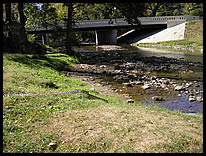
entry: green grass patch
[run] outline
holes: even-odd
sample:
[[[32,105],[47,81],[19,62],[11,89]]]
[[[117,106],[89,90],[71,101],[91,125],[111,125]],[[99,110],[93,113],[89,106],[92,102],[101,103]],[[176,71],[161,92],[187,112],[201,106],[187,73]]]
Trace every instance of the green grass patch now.
[[[75,94],[45,95],[37,96],[33,95],[29,96],[14,96],[4,97],[3,102],[3,152],[8,153],[22,153],[26,152],[31,153],[49,152],[53,153],[64,152],[72,152],[76,153],[81,152],[145,152],[156,152],[154,151],[167,152],[202,152],[202,143],[201,139],[202,133],[202,114],[190,115],[177,112],[172,112],[167,109],[150,106],[140,105],[136,103],[129,104],[114,97],[102,97],[109,101],[108,103],[82,93]],[[99,95],[96,91],[91,90],[89,86],[85,86],[80,80],[75,79],[65,76],[65,73],[73,63],[77,63],[79,59],[62,54],[54,54],[39,55],[33,54],[3,54],[3,93],[43,93],[74,90],[81,89],[88,91],[93,95]],[[149,137],[155,141],[165,137],[165,141],[161,144],[147,145],[148,149],[144,147],[144,137]],[[75,143],[62,143],[72,130],[76,131],[69,137],[78,138]],[[56,150],[49,150],[47,145],[53,140],[57,141],[58,146]],[[141,142],[139,150],[137,147],[136,142]],[[175,122],[179,122],[175,130]],[[171,140],[167,144],[167,138]],[[157,139],[153,136],[157,134]],[[171,134],[169,131],[173,129]],[[84,133],[86,135],[78,135]],[[152,131],[149,130],[152,126]],[[57,115],[64,115],[59,117]],[[148,142],[146,139],[145,144]],[[198,139],[194,139],[196,136]]]
[[[4,125],[3,130],[3,139],[4,137],[3,148],[3,152],[42,152],[47,146],[50,140],[55,139],[55,136],[51,134],[40,134],[36,128],[29,130],[33,123],[39,122],[45,124],[46,120],[54,113],[67,109],[84,109],[90,107],[94,107],[105,102],[88,97],[88,95],[81,93],[75,94],[48,95],[36,96],[16,96],[4,97],[3,106],[3,121]],[[78,62],[78,59],[62,54],[48,54],[44,55],[28,54],[3,54],[3,93],[10,94],[17,93],[45,93],[81,89],[89,91],[89,92],[94,95],[98,94],[94,91],[91,91],[89,87],[85,86],[81,81],[67,77],[64,74],[72,64]]]

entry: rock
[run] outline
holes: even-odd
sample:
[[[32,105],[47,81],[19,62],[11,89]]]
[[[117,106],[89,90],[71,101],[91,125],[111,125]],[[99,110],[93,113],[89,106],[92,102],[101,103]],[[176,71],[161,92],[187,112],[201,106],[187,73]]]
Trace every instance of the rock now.
[[[152,100],[157,101],[164,101],[164,99],[160,96],[154,96],[153,95]]]
[[[48,146],[50,148],[48,149],[52,149],[55,150],[57,146],[57,141],[53,141],[51,142],[50,142]]]
[[[186,83],[185,87],[186,85],[186,88],[188,88],[193,85],[191,84],[193,83]]]
[[[158,79],[157,78],[156,76],[153,76],[149,79],[154,80]]]
[[[185,94],[189,94],[189,91],[185,91]]]
[[[92,88],[89,90],[94,91],[95,91],[95,88]]]
[[[142,85],[144,83],[140,81],[136,81],[135,84],[138,85]]]
[[[189,102],[191,102],[196,101],[196,100],[195,96],[189,96]]]
[[[141,88],[145,90],[150,88],[151,87],[147,84],[145,84],[145,85],[141,87]]]
[[[160,87],[164,88],[168,87],[164,84],[161,84]]]
[[[180,97],[183,95],[181,94],[176,95],[179,97]]]
[[[200,93],[198,90],[195,92],[196,95]]]
[[[100,68],[106,68],[108,66],[104,65],[100,65]]]
[[[195,87],[200,87],[200,85],[199,84],[195,84]]]
[[[203,98],[201,97],[196,97],[197,102],[203,102]]]
[[[127,103],[134,103],[134,100],[133,99],[129,99],[128,98]]]
[[[123,83],[123,85],[126,85],[128,87],[132,87],[132,84],[130,83]]]
[[[201,49],[200,52],[203,53],[203,49]]]
[[[175,89],[175,91],[179,91],[184,90],[186,89],[182,86],[176,86]]]

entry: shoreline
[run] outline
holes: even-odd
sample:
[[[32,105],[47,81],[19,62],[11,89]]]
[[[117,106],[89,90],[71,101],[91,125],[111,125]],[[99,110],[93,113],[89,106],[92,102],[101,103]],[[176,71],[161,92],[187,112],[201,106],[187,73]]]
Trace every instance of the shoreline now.
[[[182,47],[178,45],[174,46],[165,45],[153,44],[148,44],[144,43],[146,44],[140,44],[142,45],[136,44],[138,45],[133,45],[131,46],[140,47],[146,47],[150,48],[148,47],[155,48],[166,49],[177,50],[184,51],[184,52],[186,51],[195,52],[193,53],[197,52],[201,52],[199,53],[203,54],[203,49],[198,50],[200,49],[196,49],[189,47]]]

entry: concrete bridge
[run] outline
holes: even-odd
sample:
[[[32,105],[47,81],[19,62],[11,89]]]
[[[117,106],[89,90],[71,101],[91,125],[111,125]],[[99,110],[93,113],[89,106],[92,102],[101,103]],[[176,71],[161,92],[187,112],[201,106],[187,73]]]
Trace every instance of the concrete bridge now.
[[[163,16],[159,17],[140,17],[138,18],[141,24],[140,28],[138,25],[134,24],[133,25],[128,23],[125,19],[121,18],[117,19],[106,19],[100,20],[80,21],[74,23],[73,28],[72,26],[73,31],[85,31],[94,30],[96,35],[96,45],[109,44],[117,44],[117,38],[119,39],[122,37],[117,37],[117,29],[130,28],[134,28],[134,29],[138,28],[139,30],[144,29],[155,29],[153,30],[162,29],[166,29],[172,27],[190,20],[197,20],[201,18],[202,17],[196,16]],[[48,44],[49,42],[49,37],[48,33],[54,32],[52,27],[42,28],[44,27],[37,27],[39,28],[34,28],[26,29],[27,32],[32,34],[39,33],[43,33],[43,43]],[[66,24],[62,23],[58,23],[57,26],[58,26],[63,30],[61,31],[66,31]]]

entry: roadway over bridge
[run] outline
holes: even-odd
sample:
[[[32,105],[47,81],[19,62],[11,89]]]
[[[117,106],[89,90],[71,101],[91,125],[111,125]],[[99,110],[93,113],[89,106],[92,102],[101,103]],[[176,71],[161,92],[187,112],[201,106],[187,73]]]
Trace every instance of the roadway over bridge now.
[[[128,23],[125,19],[121,18],[117,19],[105,19],[99,20],[79,21],[74,23],[73,28],[72,26],[73,31],[84,31],[95,30],[96,32],[96,43],[97,45],[102,44],[116,44],[117,42],[117,29],[128,28],[139,28],[139,25],[133,24],[133,25]],[[140,17],[138,18],[141,24],[141,28],[145,28],[164,29],[169,28],[185,22],[185,21],[201,19],[200,18],[199,16],[161,16],[159,17]],[[46,33],[44,36],[44,43],[48,44],[48,35],[47,33],[49,33],[53,32],[54,28],[50,27],[45,28],[43,27],[37,27],[39,28],[34,28],[26,29],[27,32],[32,34],[39,33]],[[66,31],[66,24],[62,23],[59,23],[56,25],[62,29],[62,31]]]

